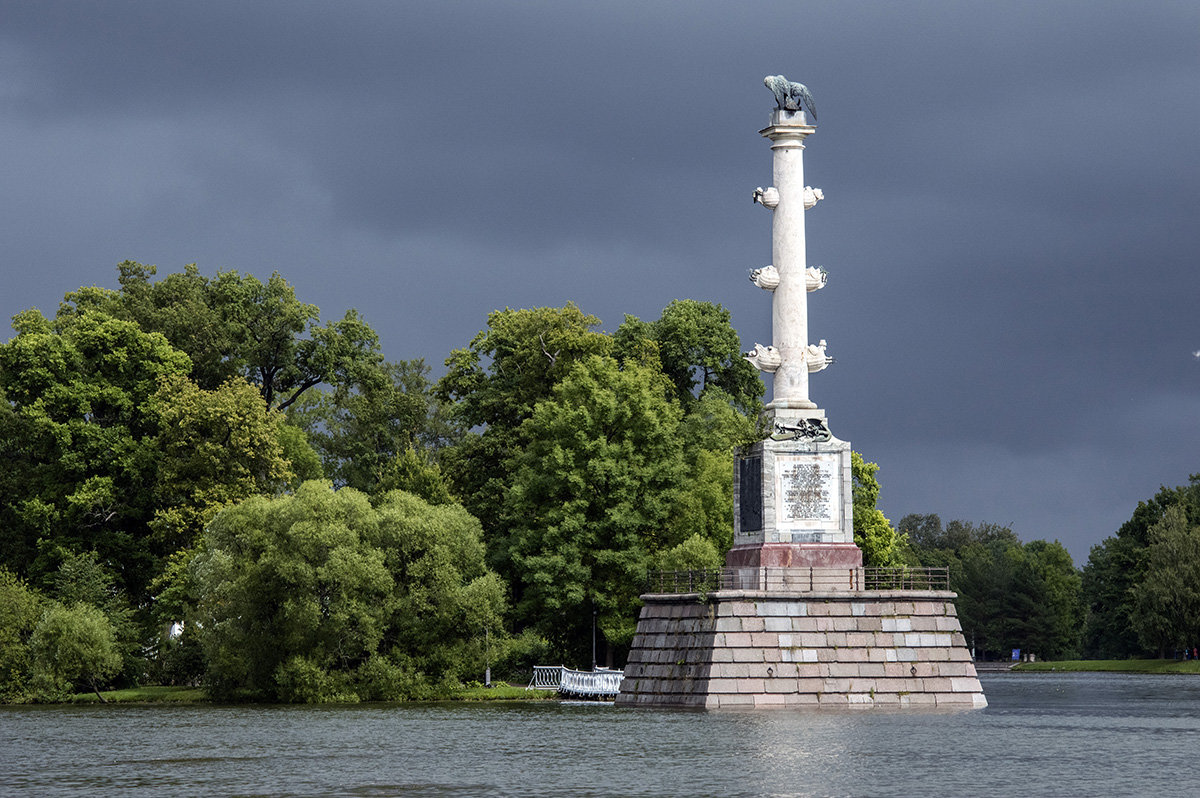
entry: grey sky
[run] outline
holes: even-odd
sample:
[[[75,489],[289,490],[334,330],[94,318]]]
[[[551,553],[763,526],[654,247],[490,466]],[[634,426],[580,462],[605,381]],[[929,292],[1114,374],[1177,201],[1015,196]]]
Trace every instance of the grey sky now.
[[[806,151],[806,178],[827,196],[808,216],[809,262],[829,269],[830,285],[810,298],[811,336],[826,339],[838,363],[813,378],[812,392],[837,434],[881,466],[882,507],[894,522],[909,511],[1011,524],[1023,538],[1061,539],[1078,562],[1162,484],[1179,485],[1200,468],[1200,325],[1197,321],[1200,184],[1200,6],[1193,2],[625,3],[144,2],[62,3],[0,2],[0,206],[4,317],[34,305],[51,314],[64,292],[85,284],[115,285],[116,263],[128,257],[174,272],[195,261],[205,273],[231,268],[264,276],[277,269],[329,318],[356,306],[379,331],[392,359],[423,357],[438,370],[450,349],[465,345],[493,309],[576,303],[615,329],[626,312],[651,319],[674,297],[720,302],[730,309],[746,347],[769,340],[770,297],[747,282],[746,270],[770,262],[770,214],[750,201],[752,189],[770,182],[770,150],[759,135],[774,102],[761,77],[781,73],[810,86],[821,118]]]

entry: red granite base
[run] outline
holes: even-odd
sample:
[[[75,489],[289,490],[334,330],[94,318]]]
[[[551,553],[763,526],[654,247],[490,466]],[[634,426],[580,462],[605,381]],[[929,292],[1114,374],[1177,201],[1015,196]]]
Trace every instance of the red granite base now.
[[[862,552],[854,543],[762,543],[734,547],[727,553],[726,564],[730,567],[850,569],[862,567]]]

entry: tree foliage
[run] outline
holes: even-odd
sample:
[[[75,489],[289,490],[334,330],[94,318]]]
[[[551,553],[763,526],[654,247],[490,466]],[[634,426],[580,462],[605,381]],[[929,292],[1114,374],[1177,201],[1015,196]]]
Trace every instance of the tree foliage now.
[[[1200,525],[1189,524],[1184,508],[1177,504],[1166,509],[1161,520],[1148,529],[1144,577],[1131,589],[1131,622],[1143,646],[1163,656],[1167,650],[1181,647],[1194,647],[1200,639]]]
[[[726,310],[706,303],[677,302],[666,308],[660,321],[645,323],[630,316],[613,337],[594,331],[600,321],[574,307],[497,311],[467,348],[453,352],[437,391],[461,428],[471,430],[441,458],[466,506],[484,522],[491,561],[513,588],[517,628],[533,628],[551,637],[561,655],[582,661],[589,646],[593,611],[609,653],[629,642],[644,572],[661,555],[697,538],[677,554],[685,559],[711,562],[710,551],[719,559],[732,543],[732,472],[734,447],[756,439],[755,421],[743,409],[757,408],[763,385],[743,360]]]
[[[674,386],[676,398],[687,411],[711,388],[719,388],[726,399],[748,417],[755,417],[760,410],[764,387],[756,369],[743,358],[739,338],[732,326],[730,312],[718,304],[687,299],[671,301],[656,321],[644,322],[634,316],[627,316],[614,335],[618,357],[639,360],[649,351],[645,344],[652,341],[662,371]]]
[[[510,480],[508,461],[519,452],[523,444],[518,431],[522,423],[531,416],[537,403],[549,397],[555,385],[568,373],[575,362],[591,355],[607,355],[612,347],[610,338],[594,330],[600,323],[598,318],[583,313],[572,303],[564,307],[496,311],[488,315],[487,328],[476,335],[466,348],[453,350],[446,361],[447,371],[436,386],[436,395],[449,406],[450,419],[469,433],[443,456],[443,464],[466,508],[490,530],[499,528],[503,496]]]
[[[374,494],[398,489],[412,492],[437,505],[453,501],[436,459],[437,453],[455,434],[433,394],[425,362],[417,360],[382,365],[381,378],[356,385],[314,392],[290,409],[290,419],[307,432],[308,439],[319,454],[325,473],[335,484]]]
[[[949,567],[951,588],[959,595],[956,604],[963,631],[981,658],[1007,658],[1011,649],[1018,648],[1044,658],[1062,658],[1077,653],[1082,615],[1080,578],[1068,552],[1060,543],[1037,540],[1023,544],[1009,527],[989,523],[977,524],[954,520],[943,526],[938,515],[908,515],[898,524],[910,554],[920,565]]]
[[[155,491],[155,510],[150,525],[161,552],[170,552],[191,546],[203,528],[221,508],[261,492],[282,490],[293,476],[291,465],[284,455],[283,417],[276,411],[269,411],[256,389],[240,377],[232,377],[213,390],[205,390],[184,377],[163,380],[154,398],[160,428],[154,442],[162,459]]]
[[[483,628],[499,630],[504,609],[503,585],[486,567],[478,523],[456,505],[433,506],[412,495],[396,492],[386,495],[375,508],[362,493],[349,488],[334,492],[328,483],[307,482],[293,496],[252,498],[224,511],[208,525],[202,546],[191,565],[198,605],[198,616],[211,688],[222,695],[239,694],[296,701],[398,698],[417,694],[431,685],[456,681],[476,665]]]
[[[852,504],[854,541],[863,552],[864,565],[872,567],[892,567],[902,564],[901,538],[886,517],[876,506],[880,490],[880,485],[875,475],[879,468],[877,464],[867,462],[856,452],[852,452]]]
[[[67,295],[53,321],[30,309],[13,318],[16,337],[0,347],[0,524],[9,532],[0,539],[0,562],[36,581],[46,578],[67,555],[94,552],[138,606],[148,600],[147,587],[169,554],[192,545],[201,527],[223,506],[259,492],[271,493],[320,475],[320,463],[301,430],[287,424],[273,407],[286,407],[317,384],[375,386],[385,382],[375,333],[352,312],[336,323],[320,325],[315,307],[298,301],[291,286],[277,274],[266,282],[228,271],[206,279],[193,266],[152,283],[155,268],[127,261],[119,266],[121,290],[82,288]]]
[[[101,610],[89,604],[77,603],[69,607],[55,603],[45,610],[30,639],[30,648],[34,662],[34,682],[44,694],[52,696],[65,696],[81,685],[87,685],[99,695],[99,688],[120,670],[122,659],[117,647],[116,636],[111,623]]]
[[[1092,548],[1088,561],[1083,570],[1083,590],[1087,614],[1084,631],[1084,648],[1089,655],[1108,658],[1133,656],[1159,652],[1159,645],[1146,645],[1147,638],[1139,635],[1138,611],[1135,605],[1135,589],[1145,579],[1153,529],[1161,523],[1172,508],[1179,508],[1188,527],[1200,524],[1200,475],[1194,475],[1187,486],[1160,489],[1154,497],[1138,504],[1130,519],[1111,536]]]
[[[0,567],[0,703],[19,703],[27,701],[34,697],[33,682],[33,662],[29,648],[30,639],[41,616],[45,600],[39,592],[31,587],[22,579],[7,569]]]
[[[375,331],[351,309],[338,321],[320,325],[317,306],[298,301],[293,287],[277,272],[266,281],[234,271],[220,272],[212,280],[201,275],[194,264],[155,282],[156,267],[127,261],[118,265],[120,291],[86,288],[68,294],[59,309],[60,319],[97,310],[111,316],[132,321],[145,331],[160,333],[177,349],[188,354],[193,367],[189,375],[202,389],[213,390],[238,375],[257,385],[267,406],[282,410],[296,401],[303,393],[320,384],[342,385],[371,380],[382,360]]]
[[[695,534],[711,542],[722,558],[733,543],[733,493],[732,478],[735,448],[753,441],[756,436],[755,421],[743,415],[733,407],[725,393],[720,388],[710,388],[695,402],[681,420],[678,433],[684,461],[683,474],[669,521],[672,540],[683,540]]]
[[[638,595],[651,556],[683,541],[668,539],[669,522],[682,479],[684,462],[678,434],[681,415],[660,375],[634,364],[622,370],[613,358],[594,356],[577,363],[521,428],[526,445],[513,459],[513,481],[505,500],[507,538],[502,546],[510,553],[518,621],[533,626],[568,650],[586,640],[594,608],[604,639],[614,645],[626,645],[632,637]]]
[[[0,541],[2,561],[27,576],[38,578],[55,569],[59,550],[94,551],[117,572],[120,583],[136,591],[149,580],[160,552],[146,544],[147,524],[155,509],[152,490],[162,458],[155,441],[160,423],[152,402],[162,380],[185,376],[190,366],[187,356],[172,348],[162,335],[142,331],[136,324],[91,311],[50,322],[35,311],[25,311],[13,321],[18,335],[0,348],[0,390],[8,401],[0,404],[0,525],[7,531]]]

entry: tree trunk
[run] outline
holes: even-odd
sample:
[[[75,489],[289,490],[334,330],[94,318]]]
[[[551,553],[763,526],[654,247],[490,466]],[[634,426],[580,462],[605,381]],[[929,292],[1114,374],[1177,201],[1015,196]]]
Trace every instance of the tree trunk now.
[[[101,703],[108,703],[106,699],[102,695],[98,688],[97,683],[93,680],[89,680],[94,691]]]

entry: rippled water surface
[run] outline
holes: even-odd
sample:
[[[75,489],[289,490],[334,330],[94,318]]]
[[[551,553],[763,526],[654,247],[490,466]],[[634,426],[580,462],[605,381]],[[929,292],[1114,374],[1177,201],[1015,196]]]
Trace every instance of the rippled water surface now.
[[[493,704],[373,705],[342,707],[0,707],[0,795],[520,796],[1127,795],[1182,795],[1200,792],[1200,677],[1098,674],[1004,675],[983,676],[989,709],[946,714],[880,710],[717,713],[620,709],[607,705],[536,703]]]

